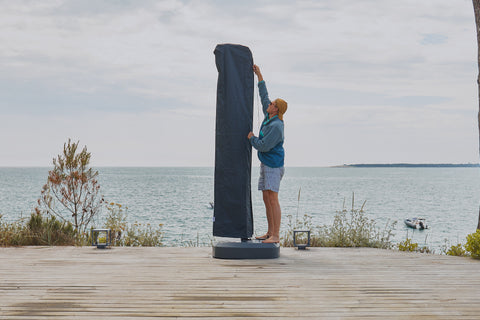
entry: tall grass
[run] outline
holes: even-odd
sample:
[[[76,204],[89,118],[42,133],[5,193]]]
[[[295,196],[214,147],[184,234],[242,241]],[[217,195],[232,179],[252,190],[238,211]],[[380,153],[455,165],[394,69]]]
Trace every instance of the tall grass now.
[[[62,222],[58,220],[53,216],[44,216],[38,211],[32,213],[29,219],[21,219],[14,222],[4,222],[0,214],[0,246],[19,246],[42,245],[52,246],[75,245],[82,246],[91,245],[91,233],[87,232],[77,233],[71,222]],[[105,222],[102,227],[108,228],[112,230],[113,240],[112,245],[117,246],[163,246],[162,240],[164,235],[161,224],[156,227],[146,224],[139,224],[141,223],[128,224],[126,220],[127,216],[127,208],[115,203],[109,203],[107,206],[108,214]]]
[[[74,245],[77,241],[76,233],[73,227],[70,223],[57,221],[54,216],[45,218],[41,215],[33,212],[28,220],[24,219],[9,223],[2,220],[0,215],[0,246],[15,246],[38,245],[46,245],[50,246],[55,245]]]
[[[355,196],[353,193],[352,198],[351,208],[347,209],[344,200],[342,209],[336,212],[332,225],[313,226],[311,216],[305,214],[302,220],[297,219],[293,220],[292,216],[288,216],[289,220],[286,231],[284,233],[281,241],[283,246],[293,246],[293,230],[311,230],[311,246],[324,247],[356,247],[393,248],[392,240],[394,228],[397,222],[393,222],[387,221],[383,228],[378,227],[376,221],[367,217],[365,213],[365,207],[366,201],[364,201],[360,208],[355,208]],[[305,240],[301,237],[300,242]]]
[[[11,223],[6,222],[2,220],[2,216],[0,214],[0,246],[15,246],[24,245],[28,241],[27,231],[25,226],[21,220]]]
[[[112,202],[106,205],[107,211],[108,211],[106,219],[105,227],[112,230],[113,237],[113,241],[112,245],[117,246],[163,246],[163,238],[164,234],[162,230],[163,225],[161,224],[155,227],[150,224],[143,224],[136,222],[132,224],[127,223],[127,215],[128,207],[124,207],[120,204]]]

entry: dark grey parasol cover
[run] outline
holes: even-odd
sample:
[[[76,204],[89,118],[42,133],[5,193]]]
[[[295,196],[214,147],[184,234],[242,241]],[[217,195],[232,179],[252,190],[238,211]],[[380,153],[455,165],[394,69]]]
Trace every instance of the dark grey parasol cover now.
[[[214,53],[218,72],[216,116],[215,155],[214,212],[213,235],[221,237],[244,238],[250,238],[253,233],[253,217],[251,195],[251,177],[252,149],[247,137],[253,126],[253,104],[254,86],[253,61],[252,54],[248,47],[231,44],[221,44],[216,47]]]

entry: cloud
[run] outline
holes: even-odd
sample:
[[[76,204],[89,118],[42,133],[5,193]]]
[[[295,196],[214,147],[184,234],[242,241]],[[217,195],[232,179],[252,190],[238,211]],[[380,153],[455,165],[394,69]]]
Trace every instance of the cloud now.
[[[466,0],[392,1],[219,1],[86,1],[52,0],[48,1],[3,1],[0,16],[0,42],[4,44],[0,53],[0,115],[22,129],[24,137],[1,142],[0,149],[11,150],[20,143],[31,145],[26,137],[43,137],[44,142],[58,134],[60,143],[71,134],[70,128],[78,128],[74,135],[101,150],[101,144],[120,146],[124,143],[135,145],[135,152],[147,156],[124,161],[129,164],[171,164],[176,153],[180,162],[190,158],[192,165],[212,165],[213,134],[209,136],[214,121],[217,74],[213,52],[217,43],[239,43],[249,46],[267,81],[270,95],[283,97],[289,102],[287,144],[293,165],[342,163],[346,161],[381,161],[382,151],[390,156],[383,159],[409,157],[414,162],[452,159],[450,148],[465,162],[476,160],[475,112],[478,105],[475,26],[471,2]],[[121,164],[120,156],[110,149],[111,159],[106,152],[101,154],[102,164]],[[89,119],[104,119],[87,125],[89,132],[81,132],[80,120],[87,124]],[[130,139],[121,128],[127,127],[129,118],[134,120]],[[431,142],[434,137],[446,141],[462,141],[441,146]],[[155,152],[141,141],[158,142],[160,148]],[[305,136],[315,140],[315,151],[309,149]],[[44,129],[52,123],[47,119],[56,119],[57,129]],[[186,150],[194,150],[200,157],[186,157]],[[14,162],[15,154],[12,150],[11,156],[0,165]],[[427,141],[439,149],[425,151]],[[22,126],[22,115],[32,126]],[[24,159],[25,154],[19,152],[18,157]],[[95,130],[93,123],[103,128]]]
[[[82,11],[72,20],[71,16],[78,5],[72,6],[74,2],[66,1],[55,10],[45,11],[43,7],[39,9],[43,15],[29,15],[32,13],[20,13],[17,20],[30,21],[22,23],[23,27],[19,27],[15,24],[6,27],[7,32],[3,32],[5,40],[9,38],[9,49],[4,53],[5,57],[1,66],[4,75],[8,75],[4,81],[11,81],[13,86],[16,79],[27,80],[31,83],[37,83],[39,88],[48,87],[53,91],[60,89],[67,95],[75,96],[81,93],[107,92],[111,96],[111,88],[116,88],[120,96],[129,96],[130,100],[138,99],[140,94],[145,99],[158,99],[158,107],[161,108],[163,100],[175,99],[179,105],[192,100],[185,98],[186,87],[193,94],[202,95],[202,91],[205,65],[192,50],[187,48],[187,41],[180,42],[182,37],[172,32],[173,27],[163,20],[163,8],[159,8],[160,14],[155,14],[142,7],[132,11],[130,2],[122,11],[116,5],[114,10],[106,10],[92,17]],[[208,50],[212,57],[213,47]],[[101,12],[105,5],[98,8]]]

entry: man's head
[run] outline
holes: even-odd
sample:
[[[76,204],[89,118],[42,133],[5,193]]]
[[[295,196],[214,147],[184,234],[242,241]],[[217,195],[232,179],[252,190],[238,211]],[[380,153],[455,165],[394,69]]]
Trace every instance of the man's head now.
[[[274,102],[276,107],[278,110],[278,118],[281,120],[283,120],[283,115],[287,110],[287,102],[284,100],[280,98],[277,98]]]

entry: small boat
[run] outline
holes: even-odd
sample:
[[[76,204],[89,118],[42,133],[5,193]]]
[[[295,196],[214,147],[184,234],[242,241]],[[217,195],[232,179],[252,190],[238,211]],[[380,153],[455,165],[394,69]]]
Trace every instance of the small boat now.
[[[214,209],[214,203],[213,202],[209,202],[209,207],[208,208],[210,209]]]
[[[427,229],[428,227],[424,218],[418,218],[414,217],[416,218],[408,218],[404,220],[404,222],[407,226],[411,228],[423,230],[423,229]]]

